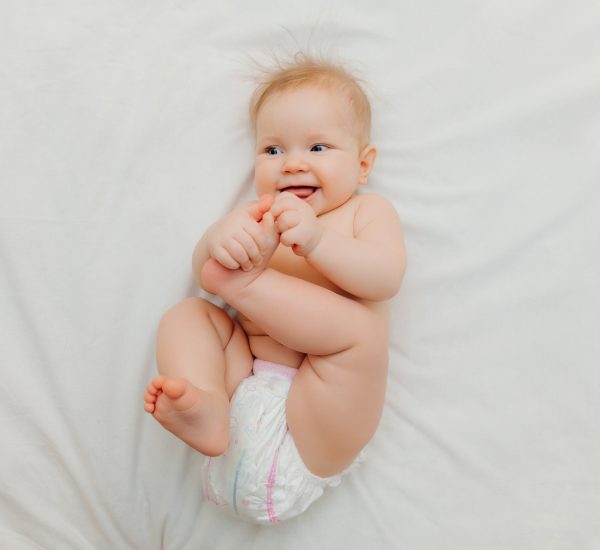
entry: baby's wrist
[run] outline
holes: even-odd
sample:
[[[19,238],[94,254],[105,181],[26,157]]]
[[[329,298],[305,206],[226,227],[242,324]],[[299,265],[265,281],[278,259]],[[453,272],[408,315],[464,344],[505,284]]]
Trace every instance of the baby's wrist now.
[[[314,239],[314,242],[307,252],[305,253],[304,257],[308,260],[312,259],[315,255],[317,250],[320,246],[323,241],[323,238],[326,230],[321,226]]]

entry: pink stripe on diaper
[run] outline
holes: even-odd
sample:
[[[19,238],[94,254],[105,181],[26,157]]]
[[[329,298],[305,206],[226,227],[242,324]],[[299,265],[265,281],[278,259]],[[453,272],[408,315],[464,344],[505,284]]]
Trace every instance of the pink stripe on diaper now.
[[[284,365],[258,359],[254,359],[253,368],[254,374],[261,372],[269,372],[276,373],[291,379],[298,373],[298,369]]]
[[[274,512],[273,504],[272,499],[272,492],[275,480],[277,465],[279,451],[279,447],[275,454],[268,480],[267,491],[267,510],[269,517],[269,522],[277,524],[279,522]]]

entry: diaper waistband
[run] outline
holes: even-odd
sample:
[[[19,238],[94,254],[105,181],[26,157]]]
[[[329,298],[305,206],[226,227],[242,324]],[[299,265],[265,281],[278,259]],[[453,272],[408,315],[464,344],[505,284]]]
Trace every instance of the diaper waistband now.
[[[256,374],[260,372],[266,372],[278,374],[282,376],[287,378],[292,379],[297,375],[298,369],[284,365],[271,362],[259,359],[254,359],[253,366],[253,373]]]

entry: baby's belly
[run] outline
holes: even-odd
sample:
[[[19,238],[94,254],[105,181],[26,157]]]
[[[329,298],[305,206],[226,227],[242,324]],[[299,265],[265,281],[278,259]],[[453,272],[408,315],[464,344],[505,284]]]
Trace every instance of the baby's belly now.
[[[286,347],[276,341],[267,335],[254,335],[248,337],[251,351],[256,358],[288,366],[295,368],[299,368],[305,356],[306,355]]]

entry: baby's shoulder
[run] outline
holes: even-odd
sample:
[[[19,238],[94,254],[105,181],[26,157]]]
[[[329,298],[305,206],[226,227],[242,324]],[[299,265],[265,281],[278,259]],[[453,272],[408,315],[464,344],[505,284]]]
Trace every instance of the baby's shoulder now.
[[[326,225],[328,225],[343,233],[351,234],[356,236],[365,226],[370,225],[373,221],[378,219],[383,221],[397,215],[394,207],[391,202],[382,196],[372,193],[361,193],[353,196],[349,200],[339,207],[320,216],[321,221]]]
[[[356,209],[381,208],[381,207],[386,208],[393,207],[392,203],[387,199],[381,195],[373,193],[363,193],[357,194],[352,198],[356,201]]]
[[[359,220],[368,221],[374,217],[398,216],[396,210],[393,204],[387,199],[380,195],[372,193],[365,193],[355,196],[356,201],[354,207],[355,219]]]
[[[379,231],[384,233],[388,231],[390,227],[399,226],[399,217],[396,209],[392,202],[380,195],[372,193],[357,195],[357,200],[354,215],[354,235],[361,235],[365,229],[369,227],[369,233]]]

